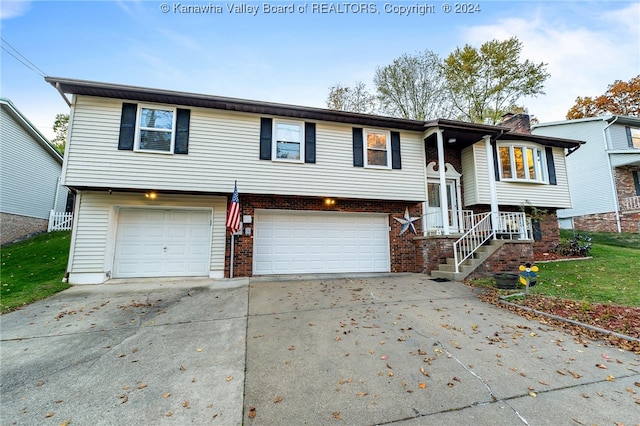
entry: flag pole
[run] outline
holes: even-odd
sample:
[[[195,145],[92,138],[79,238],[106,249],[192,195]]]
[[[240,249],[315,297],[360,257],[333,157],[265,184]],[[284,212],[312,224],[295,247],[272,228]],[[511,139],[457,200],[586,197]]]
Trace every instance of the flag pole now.
[[[230,266],[230,278],[233,278],[234,270],[234,250],[235,236],[233,232],[231,233],[231,237]]]

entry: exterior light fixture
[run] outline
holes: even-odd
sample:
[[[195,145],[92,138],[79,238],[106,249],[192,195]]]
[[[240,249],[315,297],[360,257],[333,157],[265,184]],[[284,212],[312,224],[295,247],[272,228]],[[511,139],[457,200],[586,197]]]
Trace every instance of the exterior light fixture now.
[[[449,138],[448,141],[448,143],[452,144],[456,142],[458,140],[455,138]]]
[[[335,199],[327,198],[325,198],[324,201],[325,206],[331,206],[335,205]]]
[[[153,200],[157,198],[157,194],[155,192],[151,191],[152,192],[145,193],[145,197],[149,199]]]

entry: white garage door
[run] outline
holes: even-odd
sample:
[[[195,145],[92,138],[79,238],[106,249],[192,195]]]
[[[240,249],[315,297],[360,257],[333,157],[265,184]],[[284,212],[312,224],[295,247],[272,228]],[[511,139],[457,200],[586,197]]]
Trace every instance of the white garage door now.
[[[209,272],[211,239],[211,210],[151,209],[122,209],[119,211],[113,274],[113,278],[132,277],[192,276],[206,276]]]
[[[254,256],[253,271],[254,275],[272,274],[354,272],[388,272],[390,267],[388,234],[388,215],[350,213],[275,211],[264,210],[255,212]]]

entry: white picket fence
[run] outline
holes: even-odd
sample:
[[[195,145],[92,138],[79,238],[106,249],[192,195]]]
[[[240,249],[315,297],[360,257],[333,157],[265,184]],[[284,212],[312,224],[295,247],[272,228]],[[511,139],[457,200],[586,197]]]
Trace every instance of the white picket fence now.
[[[61,212],[56,212],[52,209],[50,212],[48,227],[48,232],[64,230],[71,230],[73,221],[73,213]]]

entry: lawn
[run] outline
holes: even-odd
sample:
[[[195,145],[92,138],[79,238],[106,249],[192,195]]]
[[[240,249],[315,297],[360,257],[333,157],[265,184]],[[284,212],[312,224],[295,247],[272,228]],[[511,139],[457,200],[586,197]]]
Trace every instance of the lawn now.
[[[0,313],[4,313],[49,296],[70,287],[62,281],[67,264],[70,242],[70,231],[59,231],[40,235],[30,239],[3,247],[1,251],[0,302]]]
[[[558,298],[569,299],[589,303],[600,303],[636,307],[640,307],[640,235],[636,234],[588,233],[581,232],[576,234],[592,237],[592,248],[590,252],[591,259],[581,260],[569,260],[539,263],[538,284],[530,289],[530,293]],[[494,280],[486,278],[473,281],[475,285],[492,286]],[[561,231],[562,238],[573,238],[573,231]]]

